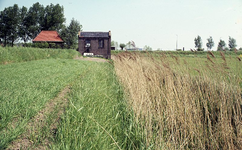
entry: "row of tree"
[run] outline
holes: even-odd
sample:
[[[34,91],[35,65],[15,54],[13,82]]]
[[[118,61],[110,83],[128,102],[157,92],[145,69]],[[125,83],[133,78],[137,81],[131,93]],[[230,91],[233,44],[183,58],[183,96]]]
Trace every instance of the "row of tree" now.
[[[221,38],[218,44],[217,50],[219,51],[226,50],[233,50],[237,47],[236,40],[234,38],[230,37],[229,38],[228,44],[229,43],[228,45],[229,47],[230,48],[226,47],[226,43]],[[194,39],[195,45],[195,46],[197,49],[197,51],[203,51],[204,49],[202,47],[202,40],[200,36],[199,35]],[[214,42],[212,37],[210,36],[207,40],[207,41],[206,45],[208,50],[211,50],[214,46]],[[119,46],[121,49],[122,51],[126,46],[130,47],[130,42],[126,43],[128,44],[121,43]],[[118,43],[114,41],[112,41],[112,46],[113,46],[117,49],[118,47]],[[152,48],[146,45],[143,49],[144,50],[152,50]],[[180,50],[179,48],[178,50]],[[241,51],[241,48],[240,49]]]
[[[203,51],[204,49],[202,47],[202,40],[200,36],[198,35],[194,40],[195,44],[195,48],[196,47],[198,51]],[[232,50],[236,48],[237,44],[236,45],[236,40],[234,38],[230,37],[229,38],[228,45],[230,50]],[[226,45],[225,40],[224,42],[221,38],[218,44],[217,50],[219,51],[229,49],[225,47],[227,46]],[[208,50],[211,50],[214,46],[214,42],[212,37],[210,36],[207,40],[207,41],[206,45]]]
[[[25,43],[29,41],[34,39],[42,30],[53,30],[57,31],[68,46],[68,47],[72,47],[76,44],[77,40],[77,35],[78,31],[80,31],[82,27],[78,21],[72,19],[70,25],[68,26],[65,25],[64,8],[58,4],[55,5],[51,4],[45,7],[38,2],[34,4],[28,9],[28,8],[24,6],[21,9],[16,3],[12,6],[6,8],[2,11],[0,11],[0,41],[5,45],[10,44],[13,46],[14,42],[18,41],[22,41]]]

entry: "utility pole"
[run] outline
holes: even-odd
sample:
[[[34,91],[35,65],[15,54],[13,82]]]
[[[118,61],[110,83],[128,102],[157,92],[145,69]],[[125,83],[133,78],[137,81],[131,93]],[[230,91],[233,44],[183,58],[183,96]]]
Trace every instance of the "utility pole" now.
[[[176,38],[177,36],[176,41],[176,51],[178,48],[178,35],[176,33]]]

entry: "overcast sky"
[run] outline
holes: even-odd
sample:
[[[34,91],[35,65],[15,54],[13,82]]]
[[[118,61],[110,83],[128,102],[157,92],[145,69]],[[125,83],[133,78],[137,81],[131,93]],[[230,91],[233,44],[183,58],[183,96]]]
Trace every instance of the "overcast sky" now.
[[[72,18],[79,21],[83,27],[83,31],[112,31],[112,40],[116,41],[119,43],[126,43],[131,40],[135,42],[138,47],[142,48],[146,45],[150,46],[154,50],[159,48],[163,50],[174,50],[176,47],[176,40],[178,40],[178,48],[182,49],[184,47],[188,50],[191,48],[195,48],[194,39],[197,35],[201,35],[203,46],[206,50],[207,37],[212,36],[215,43],[214,50],[217,49],[218,42],[220,39],[224,40],[227,47],[229,36],[236,38],[237,48],[242,47],[242,0],[37,0],[39,1],[29,0],[22,1],[18,0],[0,0],[0,10],[2,10],[6,7],[12,6],[17,3],[20,7],[24,6],[28,7],[32,6],[35,2],[39,2],[45,6],[51,3],[56,4],[58,3],[64,7],[64,13],[66,20],[66,24],[69,24]]]

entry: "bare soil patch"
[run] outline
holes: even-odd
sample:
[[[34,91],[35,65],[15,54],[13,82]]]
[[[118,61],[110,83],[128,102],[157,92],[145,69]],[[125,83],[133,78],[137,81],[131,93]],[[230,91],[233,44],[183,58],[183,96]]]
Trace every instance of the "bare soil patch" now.
[[[58,96],[48,102],[45,106],[34,118],[30,120],[27,126],[27,131],[20,136],[17,140],[13,141],[11,145],[6,149],[10,150],[31,149],[38,149],[38,150],[48,148],[46,147],[52,143],[48,140],[48,136],[49,135],[54,135],[57,129],[58,122],[60,118],[61,114],[63,114],[67,105],[68,101],[66,97],[67,93],[71,90],[67,87],[59,93]],[[51,123],[48,123],[47,119],[49,119],[46,117],[53,114],[55,114],[51,119]],[[45,130],[45,129],[49,130],[44,132],[48,132],[47,135],[43,135],[41,132]],[[38,143],[36,147],[33,146],[37,143]]]
[[[108,60],[107,59],[92,57],[84,57],[80,56],[82,57],[76,57],[73,59],[80,60],[90,61],[99,62],[108,62]]]

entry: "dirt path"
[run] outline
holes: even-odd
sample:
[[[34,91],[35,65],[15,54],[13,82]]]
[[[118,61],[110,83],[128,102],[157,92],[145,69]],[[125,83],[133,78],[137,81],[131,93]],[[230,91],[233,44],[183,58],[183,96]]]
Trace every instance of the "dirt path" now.
[[[99,62],[108,62],[108,60],[107,59],[92,57],[84,57],[80,56],[82,57],[76,57],[73,59],[80,60],[90,61]]]
[[[64,109],[67,105],[68,101],[66,97],[67,93],[71,90],[67,87],[59,93],[58,96],[48,102],[44,107],[44,109],[39,112],[34,118],[30,120],[27,126],[27,131],[20,136],[17,140],[13,141],[7,149],[10,150],[31,149],[39,149],[37,150],[45,149],[51,143],[48,139],[49,137],[54,135],[55,134],[60,116],[64,113]],[[49,119],[48,116],[53,116]],[[35,144],[38,143],[37,145]]]

